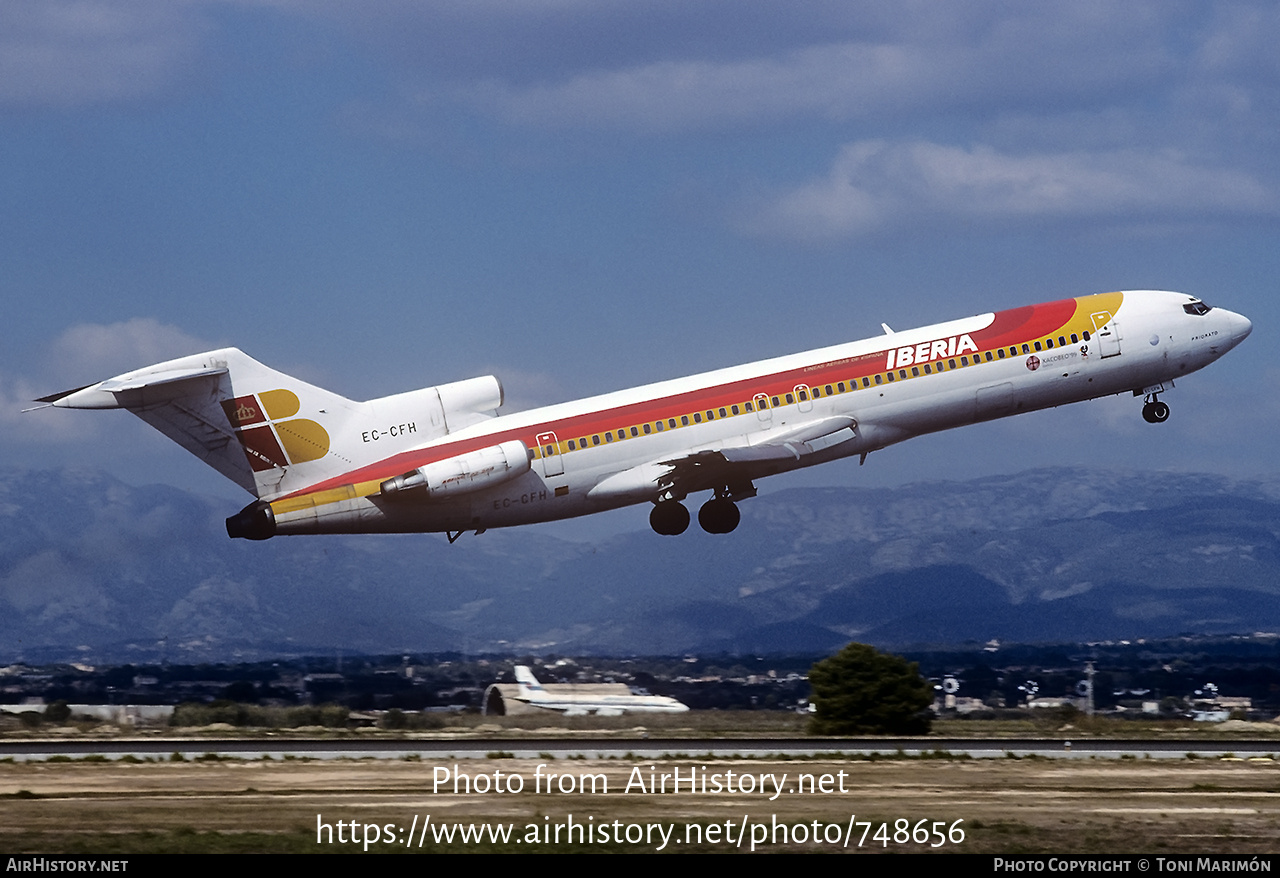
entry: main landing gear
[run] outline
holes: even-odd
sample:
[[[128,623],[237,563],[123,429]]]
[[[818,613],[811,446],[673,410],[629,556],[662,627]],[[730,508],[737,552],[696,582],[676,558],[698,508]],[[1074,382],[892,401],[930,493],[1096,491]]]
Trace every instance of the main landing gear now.
[[[674,536],[682,534],[688,527],[690,520],[690,513],[680,502],[672,500],[657,502],[650,514],[650,523],[652,528],[657,534]]]
[[[715,497],[704,504],[699,511],[698,518],[700,526],[708,533],[715,534],[726,534],[732,532],[738,525],[740,521],[740,512],[734,502],[726,497]]]
[[[716,494],[701,507],[698,514],[698,521],[703,530],[712,534],[726,534],[734,531],[740,522],[741,516],[735,500],[755,496],[755,489],[750,483],[718,489]],[[650,524],[654,531],[661,535],[680,535],[687,529],[690,522],[690,513],[677,499],[658,500],[650,514]]]

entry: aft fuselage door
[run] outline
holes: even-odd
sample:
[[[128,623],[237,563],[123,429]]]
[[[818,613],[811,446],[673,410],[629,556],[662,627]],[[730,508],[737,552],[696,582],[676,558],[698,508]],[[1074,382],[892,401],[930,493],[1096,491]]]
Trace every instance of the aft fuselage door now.
[[[1119,355],[1121,351],[1121,338],[1117,324],[1110,312],[1102,311],[1090,315],[1095,328],[1094,341],[1101,358],[1105,358]]]
[[[543,471],[545,478],[564,474],[563,462],[559,449],[558,440],[554,431],[537,434],[537,442],[540,447],[540,454],[543,464]]]

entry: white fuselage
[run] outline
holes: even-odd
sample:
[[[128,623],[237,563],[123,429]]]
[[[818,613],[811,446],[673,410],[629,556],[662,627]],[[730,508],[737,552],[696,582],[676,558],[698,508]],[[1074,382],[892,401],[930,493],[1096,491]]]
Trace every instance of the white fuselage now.
[[[427,443],[405,448],[390,459],[293,495],[301,499],[342,485],[357,485],[356,496],[318,504],[273,501],[277,533],[377,531],[460,531],[571,517],[662,497],[664,470],[701,453],[785,445],[789,435],[832,427],[832,444],[811,443],[787,459],[773,454],[719,468],[724,472],[704,484],[696,474],[674,484],[666,497],[678,500],[690,492],[873,451],[918,435],[971,423],[1119,393],[1164,390],[1163,386],[1216,360],[1249,334],[1248,319],[1220,308],[1190,314],[1183,306],[1199,301],[1183,294],[1140,291],[1091,297],[968,318],[486,420]],[[448,457],[508,440],[523,440],[532,453],[529,470],[500,484],[436,501],[382,496],[367,486],[424,462]]]
[[[631,694],[581,694],[561,691],[566,687],[553,683],[553,690],[546,689],[536,678],[528,666],[517,665],[515,671],[518,687],[517,700],[534,707],[575,715],[594,714],[608,716],[616,716],[628,712],[654,712],[671,713],[686,712],[688,707],[674,698],[662,696]]]
[[[687,712],[689,708],[675,699],[666,696],[624,695],[592,697],[588,696],[548,696],[539,698],[523,696],[517,699],[533,707],[564,713],[569,716],[592,714],[607,716],[628,713],[678,713]]]

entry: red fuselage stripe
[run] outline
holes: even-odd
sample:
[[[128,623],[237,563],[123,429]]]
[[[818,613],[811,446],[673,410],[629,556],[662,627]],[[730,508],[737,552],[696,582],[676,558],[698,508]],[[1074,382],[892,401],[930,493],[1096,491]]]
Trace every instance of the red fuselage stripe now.
[[[689,391],[579,415],[404,452],[286,495],[293,497],[361,482],[384,480],[443,459],[517,438],[531,449],[538,449],[538,436],[552,431],[560,442],[594,436],[625,427],[675,419],[710,410],[719,418],[719,409],[739,405],[743,417],[742,404],[760,393],[782,397],[799,386],[810,387],[845,382],[847,387],[860,379],[884,373],[888,347],[880,351]],[[981,352],[1055,336],[1063,331],[1079,312],[1080,300],[1069,299],[997,312],[988,327],[968,333]]]

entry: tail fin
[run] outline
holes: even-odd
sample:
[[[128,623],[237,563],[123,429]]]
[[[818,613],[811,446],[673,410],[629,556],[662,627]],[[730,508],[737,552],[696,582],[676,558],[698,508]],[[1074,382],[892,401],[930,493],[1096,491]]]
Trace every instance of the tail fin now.
[[[37,402],[62,408],[127,409],[264,502],[331,479],[496,415],[502,403],[502,387],[495,376],[482,376],[358,403],[267,367],[237,349],[226,348],[155,364],[91,385],[42,398]],[[242,523],[234,527],[237,536],[247,526]],[[245,509],[246,514],[262,506],[261,502]]]
[[[331,435],[365,406],[271,369],[232,347],[172,360],[120,375],[99,383],[37,400],[56,407],[92,409],[123,408],[133,413],[257,497],[269,498],[342,473],[352,465],[331,453]]]
[[[545,691],[528,666],[518,665],[515,668],[515,674],[519,687],[520,697],[530,700],[539,700],[545,696]]]

